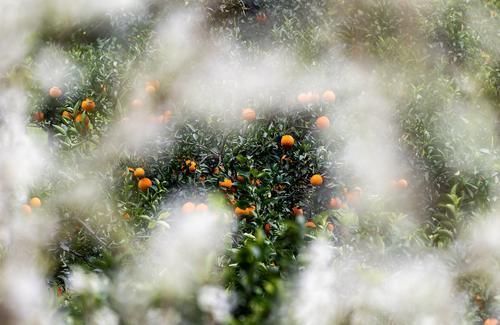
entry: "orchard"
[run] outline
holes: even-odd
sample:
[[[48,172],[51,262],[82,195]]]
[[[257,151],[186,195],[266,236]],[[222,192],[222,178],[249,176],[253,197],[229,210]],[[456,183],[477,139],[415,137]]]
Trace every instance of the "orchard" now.
[[[0,3],[5,18],[0,29],[3,58],[0,67],[0,318],[4,324],[500,324],[500,216],[499,212],[500,2],[492,0],[399,1],[395,0],[338,0],[88,1],[26,0]]]

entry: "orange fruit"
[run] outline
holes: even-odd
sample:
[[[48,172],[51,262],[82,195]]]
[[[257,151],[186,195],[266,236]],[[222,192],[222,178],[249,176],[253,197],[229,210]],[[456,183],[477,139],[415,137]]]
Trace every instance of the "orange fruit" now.
[[[316,121],[316,125],[318,129],[325,129],[329,128],[330,124],[330,122],[329,118],[325,116],[320,116],[322,117],[318,117]]]
[[[246,108],[242,110],[242,119],[246,121],[252,121],[256,119],[256,111],[251,108]]]
[[[329,203],[329,207],[333,209],[340,209],[342,206],[342,202],[340,198],[332,197]]]
[[[267,236],[269,236],[269,235],[271,231],[271,224],[267,223],[264,226],[264,230]]]
[[[237,180],[240,184],[241,183],[245,182],[245,177],[241,175],[237,175]]]
[[[83,120],[82,114],[78,114],[75,118],[74,121],[77,123],[82,123],[82,118]],[[89,123],[90,121],[88,117],[86,115],[85,120],[85,127],[87,127],[88,129]]]
[[[247,210],[248,209],[243,209],[239,207],[236,207],[234,210],[234,211],[237,216],[241,216],[246,214]]]
[[[288,149],[292,148],[295,143],[295,139],[290,135],[283,135],[281,139],[281,146],[286,149]]]
[[[191,202],[188,202],[184,203],[181,209],[181,212],[185,215],[190,214],[194,212],[196,208],[195,204]]]
[[[49,96],[53,98],[57,98],[61,96],[62,96],[62,91],[59,87],[55,86],[54,86],[49,89]]]
[[[250,215],[255,211],[255,206],[250,206],[244,209],[240,208],[241,207],[236,207],[234,211],[237,216]]]
[[[161,83],[157,80],[151,80],[153,81],[148,81],[145,86],[145,90],[147,93],[151,95],[152,94],[159,90],[160,84]]]
[[[319,186],[323,184],[323,177],[319,174],[314,174],[310,179],[310,181],[311,185],[315,186]]]
[[[408,187],[408,183],[406,179],[399,179],[396,183],[396,187],[400,189],[404,189]]]
[[[304,213],[303,209],[299,207],[293,207],[292,210],[292,214],[297,217],[303,215]]]
[[[169,122],[171,118],[172,114],[172,112],[170,110],[166,110],[163,114],[162,122],[165,123]]]
[[[143,106],[144,105],[142,100],[140,99],[134,99],[133,101],[132,99],[131,105],[132,107],[137,109],[138,108],[142,108]]]
[[[191,161],[189,165],[189,170],[192,174],[193,173],[196,171],[197,166],[196,162],[192,161]]]
[[[29,205],[33,208],[37,208],[41,207],[42,203],[40,199],[41,198],[35,197],[34,197],[29,201]]]
[[[148,178],[143,178],[139,180],[138,185],[138,186],[141,191],[145,191],[153,185],[151,180]]]
[[[73,117],[73,115],[68,111],[63,111],[62,113],[62,117],[68,119],[72,119]]]
[[[499,323],[499,321],[495,318],[489,318],[484,321],[484,325],[498,325]]]
[[[40,111],[36,111],[38,112],[34,112],[32,116],[33,120],[38,122],[42,122],[44,119],[44,113]]]
[[[307,93],[300,93],[297,97],[298,102],[302,104],[307,104],[309,101],[309,97]]]
[[[134,176],[138,178],[141,178],[145,176],[145,170],[142,168],[136,168],[134,171]]]
[[[198,212],[202,212],[200,213],[207,212],[208,212],[208,206],[205,204],[201,203],[197,205],[196,204],[195,211]]]
[[[305,227],[307,228],[311,228],[312,229],[316,228],[316,227],[315,223],[311,220],[309,220],[305,223]]]
[[[335,230],[335,225],[333,223],[329,222],[327,225],[327,229],[329,232],[333,232],[334,228]]]
[[[331,90],[326,90],[322,95],[322,96],[323,101],[330,103],[331,103],[335,102],[336,98],[336,97],[335,93]]]
[[[153,85],[149,84],[145,86],[145,91],[149,94],[151,95],[155,93],[156,92],[156,88]]]
[[[151,85],[147,85],[145,88],[145,90],[149,95],[150,93],[150,95],[155,93],[156,92],[156,88],[155,87]]]
[[[21,206],[21,210],[23,214],[28,215],[32,213],[32,209],[28,204],[24,204]]]
[[[220,181],[219,184],[219,186],[227,188],[231,188],[233,185],[232,181],[230,180],[232,179],[225,178],[224,181]]]
[[[95,102],[91,99],[87,98],[81,102],[81,107],[84,111],[89,112],[93,111],[95,107]]]
[[[298,102],[305,105],[319,100],[319,95],[310,91],[306,93],[300,93],[297,98]]]

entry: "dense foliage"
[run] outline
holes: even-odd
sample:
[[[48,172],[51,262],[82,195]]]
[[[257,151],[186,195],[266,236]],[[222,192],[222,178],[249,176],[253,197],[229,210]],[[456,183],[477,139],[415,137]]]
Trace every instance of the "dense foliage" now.
[[[119,315],[121,324],[135,323],[110,292],[71,292],[68,281],[75,266],[116,282],[118,270],[137,261],[155,231],[176,232],[175,215],[183,215],[205,203],[229,226],[221,253],[212,259],[204,284],[221,284],[235,297],[229,317],[222,321],[200,309],[193,294],[177,299],[160,291],[147,304],[153,308],[175,308],[185,323],[221,323],[248,324],[273,323],[285,319],[279,312],[294,287],[294,282],[307,264],[301,252],[320,237],[346,254],[356,250],[370,251],[382,261],[389,255],[407,257],[430,249],[453,250],[457,239],[475,222],[494,211],[499,166],[496,127],[500,105],[500,58],[498,54],[498,30],[488,39],[492,26],[498,27],[500,6],[497,1],[388,1],[384,0],[252,1],[218,1],[151,3],[143,13],[120,11],[97,21],[75,22],[63,27],[51,21],[36,35],[32,53],[1,82],[28,86],[31,109],[27,120],[35,138],[48,144],[47,149],[58,163],[31,190],[32,196],[40,197],[48,214],[55,214],[59,229],[46,248],[50,257],[48,280],[68,323],[86,323],[94,310],[106,305]],[[228,70],[238,66],[236,76],[271,63],[259,60],[283,55],[281,63],[292,69],[288,86],[270,90],[255,86],[261,92],[227,97],[228,93],[239,91],[230,72],[219,80],[196,79],[205,69],[203,53],[179,52],[184,57],[167,56],[157,27],[168,13],[183,9],[200,13],[204,19],[193,23],[203,46],[226,50]],[[469,297],[468,321],[475,324],[500,313],[498,291],[488,273],[458,267],[456,286]],[[357,172],[390,151],[401,164],[388,179],[379,179],[391,190],[380,196],[368,177]],[[50,96],[47,87],[37,81],[37,71],[49,70],[59,67],[61,96]],[[356,167],[345,157],[349,147],[365,142],[381,145],[360,157]],[[175,94],[183,77],[193,96]],[[227,89],[220,97],[202,98],[215,89]],[[450,266],[467,262],[458,254],[450,257]],[[318,186],[311,185],[311,176],[320,174],[324,182]],[[91,184],[91,193],[73,190],[83,183]],[[257,118],[241,115],[244,107],[252,107]],[[151,179],[151,187],[138,188],[139,178]],[[124,135],[138,130],[141,138],[134,142]],[[290,134],[296,142],[288,148],[281,139]],[[316,119],[327,115],[331,124],[323,128]],[[378,321],[398,323],[388,315],[379,315]],[[418,222],[412,232],[405,228],[410,219]],[[95,102],[95,108],[86,109],[86,97]],[[133,176],[139,166],[145,170],[145,176]],[[190,31],[178,30],[178,37],[189,37]],[[272,69],[257,84],[279,72]],[[50,57],[41,65],[35,58],[44,55]],[[333,88],[335,100],[323,94]],[[171,69],[170,62],[184,62]],[[336,82],[324,84],[333,75]],[[59,65],[66,58],[71,64]],[[341,321],[349,323],[349,314]]]

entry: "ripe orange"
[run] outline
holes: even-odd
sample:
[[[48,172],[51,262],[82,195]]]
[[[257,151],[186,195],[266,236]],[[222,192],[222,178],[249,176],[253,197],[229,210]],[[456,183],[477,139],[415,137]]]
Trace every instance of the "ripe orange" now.
[[[329,118],[325,116],[320,116],[322,117],[318,117],[316,121],[316,125],[318,129],[325,129],[329,128],[330,124],[330,122]]]
[[[82,123],[82,118],[83,120],[82,114],[78,114],[75,118],[74,121],[77,123]],[[89,123],[90,121],[88,117],[86,115],[85,120],[85,127],[87,127],[88,129]]]
[[[499,321],[495,318],[489,318],[484,321],[484,325],[498,325],[499,323]]]
[[[194,212],[196,208],[193,202],[187,202],[183,204],[181,211],[184,215],[190,214]]]
[[[29,201],[29,205],[33,208],[37,208],[41,207],[42,203],[40,199],[41,198],[35,197],[34,197]]]
[[[322,97],[325,102],[327,102],[331,103],[335,102],[336,98],[336,97],[335,93],[331,90],[327,90],[323,93]]]
[[[241,216],[246,214],[247,210],[248,209],[243,209],[239,207],[236,207],[234,210],[234,211],[237,216]]]
[[[329,207],[333,209],[340,209],[342,206],[342,202],[340,198],[332,197],[329,203]]]
[[[155,93],[156,92],[156,88],[152,85],[149,84],[145,86],[145,91],[149,94],[151,95]]]
[[[271,231],[271,224],[267,223],[264,226],[264,230],[267,236],[269,236]]]
[[[302,104],[307,104],[310,100],[310,98],[307,93],[300,93],[297,97],[298,102]]]
[[[195,210],[196,212],[205,213],[203,212],[208,212],[208,206],[205,204],[201,203],[197,205],[196,205]]]
[[[219,184],[219,186],[227,188],[231,188],[233,185],[232,181],[230,180],[232,179],[225,178],[224,181],[220,181]]]
[[[408,187],[408,183],[406,179],[399,179],[396,183],[396,187],[400,189],[404,189]]]
[[[306,104],[312,103],[319,100],[319,95],[310,91],[306,93],[300,93],[297,98],[298,102],[305,105]]]
[[[71,119],[73,118],[72,114],[68,111],[63,111],[62,113],[62,117],[67,119]]]
[[[323,177],[319,174],[314,174],[310,179],[310,181],[311,185],[315,186],[319,186],[323,184]]]
[[[59,87],[55,86],[49,89],[49,96],[53,98],[57,98],[61,96],[62,96],[62,91]]]
[[[248,121],[252,121],[256,119],[256,111],[251,108],[246,108],[242,110],[242,115],[241,115],[243,120]]]
[[[196,162],[192,161],[189,164],[189,170],[192,174],[193,173],[196,171],[197,166]]]
[[[283,135],[281,139],[281,146],[286,149],[288,149],[292,148],[295,143],[295,139],[290,135]]]
[[[311,228],[312,229],[316,228],[316,227],[315,223],[311,220],[309,220],[305,223],[305,227],[307,228]]]
[[[44,113],[40,111],[36,111],[38,112],[33,113],[32,117],[34,121],[41,122],[44,120]]]
[[[134,99],[133,101],[132,99],[131,105],[132,107],[137,109],[138,108],[142,108],[143,106],[144,105],[142,100],[140,99]]]
[[[145,176],[145,170],[142,168],[136,168],[134,171],[134,176],[138,178],[141,178]]]
[[[159,90],[160,84],[161,83],[157,80],[151,80],[153,81],[148,81],[145,86],[145,90],[147,93],[151,95],[152,94]]]
[[[87,98],[81,102],[81,107],[84,111],[89,112],[93,111],[95,107],[95,102],[91,99]]]
[[[162,118],[162,122],[165,123],[169,122],[171,118],[172,114],[173,113],[169,110],[166,110],[163,114]]]
[[[236,178],[239,183],[244,183],[245,181],[245,177],[241,175],[237,175],[237,178]]]
[[[28,204],[24,204],[21,206],[21,210],[23,214],[28,215],[32,213],[32,209]]]
[[[292,210],[292,214],[297,217],[298,216],[300,216],[304,214],[304,212],[302,208],[298,207],[293,207]]]
[[[327,225],[327,229],[329,232],[333,232],[334,228],[335,230],[335,225],[333,223],[329,222]]]
[[[234,211],[237,216],[250,215],[255,211],[255,206],[250,206],[244,209],[237,207],[236,207]]]
[[[148,178],[143,178],[139,180],[138,185],[138,186],[141,191],[145,191],[153,185],[151,180]]]

